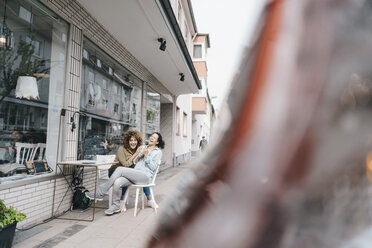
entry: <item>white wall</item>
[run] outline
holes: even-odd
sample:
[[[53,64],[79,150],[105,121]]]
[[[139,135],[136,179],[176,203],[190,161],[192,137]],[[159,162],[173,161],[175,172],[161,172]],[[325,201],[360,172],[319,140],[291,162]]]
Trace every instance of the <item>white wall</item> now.
[[[208,113],[205,115],[201,115],[199,114],[194,116],[193,127],[194,129],[192,138],[194,141],[191,148],[192,151],[198,151],[199,149],[199,143],[202,138],[202,136],[205,136],[209,144],[210,140],[210,118],[209,109],[207,109]]]
[[[191,137],[192,135],[191,131],[192,109],[192,100],[191,95],[182,95],[177,97],[176,106],[180,108],[180,133],[179,135],[175,135],[174,150],[175,156],[178,156],[183,154],[188,153],[191,151]],[[183,113],[184,111],[187,115],[187,134],[186,138],[184,135],[183,124],[184,126],[183,119]],[[177,117],[176,115],[175,121],[175,125],[177,125]]]

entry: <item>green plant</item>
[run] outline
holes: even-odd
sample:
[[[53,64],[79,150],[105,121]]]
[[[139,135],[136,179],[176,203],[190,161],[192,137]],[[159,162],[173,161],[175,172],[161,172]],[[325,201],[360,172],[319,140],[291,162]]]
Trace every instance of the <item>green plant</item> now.
[[[154,119],[156,114],[153,110],[149,109],[147,109],[146,116],[147,123],[148,122],[153,122]]]
[[[9,208],[5,205],[3,200],[0,200],[0,228],[6,226],[15,222],[19,222],[26,218],[26,214],[22,213],[15,209],[11,206]]]

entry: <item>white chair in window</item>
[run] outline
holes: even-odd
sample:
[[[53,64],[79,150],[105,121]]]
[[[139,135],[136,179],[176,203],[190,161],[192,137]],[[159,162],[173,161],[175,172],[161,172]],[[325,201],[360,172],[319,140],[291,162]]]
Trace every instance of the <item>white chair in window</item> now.
[[[116,155],[96,155],[96,162],[97,164],[102,163],[110,163],[110,164],[98,166],[98,179],[101,180],[108,180],[109,178],[108,174],[108,170],[112,165],[112,163],[114,163]],[[112,187],[111,187],[108,193],[109,197],[109,208],[111,207],[112,201]]]
[[[34,160],[45,160],[46,156],[46,144],[44,143],[38,143],[37,146],[36,150],[35,148],[35,152],[34,159],[36,156],[37,154],[37,158]]]
[[[132,188],[136,188],[135,208],[134,211],[134,216],[135,218],[137,214],[138,198],[140,190],[142,191],[141,200],[142,198],[142,209],[144,209],[144,195],[143,188],[145,187],[149,187],[151,195],[155,205],[157,205],[155,198],[155,197],[153,190],[154,185],[155,187],[155,182],[160,166],[161,162],[160,160],[154,175],[150,183],[148,184],[140,184],[142,185],[137,184],[133,184],[128,187],[125,194],[124,199],[124,203],[123,203],[121,208],[121,212],[126,212],[126,207],[128,199],[129,189]],[[157,208],[154,208],[154,209],[157,214]]]
[[[26,162],[33,161],[34,159],[37,147],[37,144],[23,143],[17,142],[15,145],[17,151],[16,154],[16,163],[19,164],[24,164],[24,162]]]

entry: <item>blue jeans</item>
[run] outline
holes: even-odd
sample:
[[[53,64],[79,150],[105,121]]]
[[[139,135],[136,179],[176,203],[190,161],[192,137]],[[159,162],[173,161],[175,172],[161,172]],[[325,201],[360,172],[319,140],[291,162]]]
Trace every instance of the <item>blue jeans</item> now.
[[[147,197],[151,196],[150,189],[148,187],[144,187],[143,190],[145,194]],[[123,198],[128,187],[123,187],[122,189],[122,193],[121,195]],[[110,173],[109,171],[109,177],[111,177],[111,176],[115,171],[115,170]]]

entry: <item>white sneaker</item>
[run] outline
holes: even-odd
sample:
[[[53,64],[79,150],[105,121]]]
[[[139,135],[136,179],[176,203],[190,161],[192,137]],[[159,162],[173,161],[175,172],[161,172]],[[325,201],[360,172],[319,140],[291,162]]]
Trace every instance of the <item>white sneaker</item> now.
[[[154,208],[158,209],[159,208],[158,204],[157,204],[152,200],[148,200],[147,204],[148,202],[148,206],[151,206],[149,207],[156,209]]]

